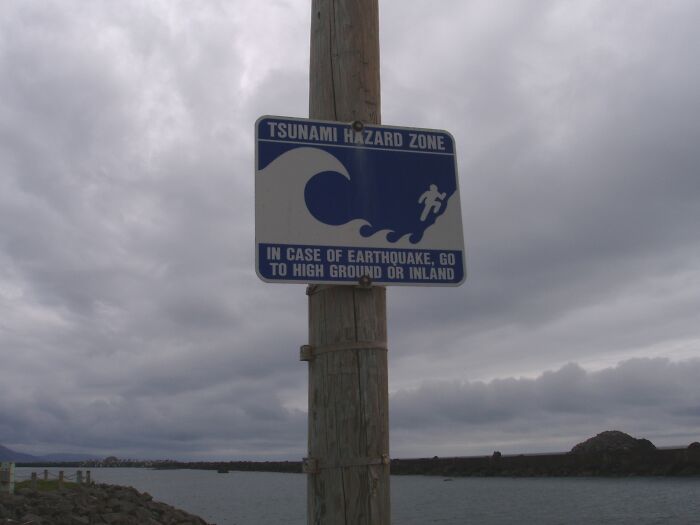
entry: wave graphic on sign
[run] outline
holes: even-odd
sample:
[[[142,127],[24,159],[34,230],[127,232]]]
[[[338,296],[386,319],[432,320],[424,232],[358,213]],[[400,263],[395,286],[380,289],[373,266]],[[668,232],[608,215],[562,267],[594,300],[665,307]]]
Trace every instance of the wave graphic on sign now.
[[[418,241],[423,249],[444,245],[445,240],[437,226],[439,222],[459,220],[452,211],[455,207],[446,206],[447,195],[442,196],[437,188],[431,193],[431,187],[422,188],[410,199],[415,200],[415,215],[410,225],[392,223],[391,196],[383,187],[370,189],[382,193],[379,199],[361,199],[363,180],[354,179],[343,164],[332,154],[318,148],[294,148],[282,154],[257,173],[256,191],[265,193],[265,208],[256,211],[256,227],[258,238],[267,242],[296,243],[312,237],[319,244],[336,245],[339,238],[354,237],[362,246],[375,247],[385,246],[387,240],[398,247],[414,247]],[[440,209],[435,212],[436,202],[440,202]],[[427,215],[424,221],[420,219],[423,213]]]
[[[335,171],[325,171],[317,174],[308,181],[305,187],[305,202],[311,214],[318,220],[324,223],[335,226],[346,224],[358,218],[368,222],[360,227],[359,232],[363,237],[370,237],[380,231],[386,231],[386,241],[393,243],[407,235],[410,243],[415,244],[421,240],[426,229],[433,225],[438,217],[446,210],[448,197],[447,192],[440,192],[437,184],[420,181],[411,183],[390,173],[360,173],[354,177]],[[397,180],[402,181],[399,186]]]

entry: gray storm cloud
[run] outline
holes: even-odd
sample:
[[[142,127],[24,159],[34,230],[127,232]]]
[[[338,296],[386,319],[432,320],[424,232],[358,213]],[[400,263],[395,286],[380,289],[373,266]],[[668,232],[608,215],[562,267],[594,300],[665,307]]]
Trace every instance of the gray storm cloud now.
[[[662,358],[625,360],[617,366],[597,371],[587,371],[575,364],[569,364],[557,370],[544,373],[535,378],[506,378],[483,382],[429,382],[416,389],[398,391],[391,398],[391,416],[393,435],[404,455],[414,455],[427,446],[427,441],[416,444],[411,441],[423,432],[439,442],[450,442],[446,452],[455,455],[486,454],[499,446],[504,453],[521,453],[525,442],[530,452],[562,451],[603,430],[618,429],[650,439],[658,445],[685,445],[697,439],[700,404],[700,389],[697,379],[700,369],[700,360],[673,362]]]
[[[208,2],[193,7],[174,3],[5,1],[0,3],[0,443],[31,454],[69,451],[143,457],[214,458],[299,458],[305,446],[306,370],[298,360],[298,346],[307,342],[304,286],[261,284],[254,274],[254,122],[263,113],[303,117],[307,114],[309,13],[305,2]],[[437,10],[422,2],[381,2],[382,110],[384,124],[446,129],[456,137],[469,278],[460,289],[405,288],[388,290],[392,455],[413,456],[566,449],[592,434],[613,426],[661,444],[684,444],[700,431],[696,386],[700,341],[699,302],[700,138],[700,71],[688,50],[698,48],[699,5],[691,0],[659,3],[621,2],[446,2]]]

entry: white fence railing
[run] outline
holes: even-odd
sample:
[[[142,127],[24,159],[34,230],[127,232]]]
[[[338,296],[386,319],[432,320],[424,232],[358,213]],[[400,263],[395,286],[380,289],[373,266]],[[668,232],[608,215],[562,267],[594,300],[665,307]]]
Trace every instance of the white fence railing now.
[[[15,470],[15,464],[10,462],[4,462],[0,464],[0,493],[6,493],[13,494],[16,482],[29,480],[31,488],[36,489],[38,485],[39,476],[37,472],[17,474]],[[53,471],[44,468],[41,476],[44,481],[54,480],[58,480],[58,489],[63,488],[64,482],[69,481],[79,484],[91,484],[91,470],[82,471],[77,469],[74,473],[66,474],[63,470]]]

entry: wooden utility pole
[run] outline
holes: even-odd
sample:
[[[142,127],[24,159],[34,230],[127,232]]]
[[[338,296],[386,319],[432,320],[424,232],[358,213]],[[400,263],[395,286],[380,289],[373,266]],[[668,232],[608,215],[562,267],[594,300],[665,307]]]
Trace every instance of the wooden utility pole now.
[[[308,523],[330,525],[390,525],[388,405],[386,303],[385,288],[365,284],[361,286],[309,285],[309,344],[302,348],[302,359],[309,362],[309,442],[305,469],[308,474]],[[312,119],[380,124],[380,94],[378,16],[378,0],[312,0],[312,6],[309,115]]]

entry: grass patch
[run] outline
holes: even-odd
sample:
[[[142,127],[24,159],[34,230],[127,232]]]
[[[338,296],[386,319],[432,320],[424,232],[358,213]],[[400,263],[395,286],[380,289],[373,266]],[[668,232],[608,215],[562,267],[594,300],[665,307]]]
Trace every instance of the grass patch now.
[[[36,484],[36,490],[43,491],[55,491],[59,490],[59,480],[47,480],[37,479]],[[24,480],[15,484],[15,490],[24,488],[28,489],[32,489],[31,480]],[[76,483],[64,480],[63,485],[64,488],[70,488],[77,485]]]

